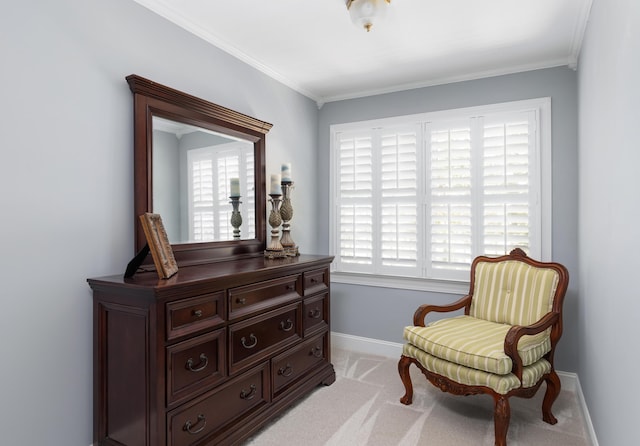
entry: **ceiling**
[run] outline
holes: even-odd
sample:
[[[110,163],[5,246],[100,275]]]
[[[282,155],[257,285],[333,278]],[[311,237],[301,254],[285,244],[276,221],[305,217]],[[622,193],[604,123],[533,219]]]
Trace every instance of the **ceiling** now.
[[[326,102],[440,84],[556,66],[569,66],[575,69],[592,0],[392,0],[387,17],[368,33],[352,24],[344,0],[133,0],[317,102],[321,105]]]

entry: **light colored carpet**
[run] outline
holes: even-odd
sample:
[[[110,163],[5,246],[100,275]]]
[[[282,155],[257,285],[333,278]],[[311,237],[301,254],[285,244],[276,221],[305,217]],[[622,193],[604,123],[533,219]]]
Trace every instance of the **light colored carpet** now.
[[[431,445],[438,446],[483,445],[490,446],[494,444],[493,421],[493,399],[488,396],[455,396],[444,393],[430,384],[415,366],[411,367],[414,390],[413,404],[407,407],[398,401],[405,392],[397,371],[397,360],[333,349],[332,360],[338,377],[333,385],[318,388],[246,442],[246,446],[398,446]],[[533,399],[511,398],[511,420],[507,438],[510,446],[546,445],[589,446],[582,414],[575,393],[563,390],[552,408],[559,423],[553,426],[543,422],[541,416],[542,398],[545,390],[544,385]]]

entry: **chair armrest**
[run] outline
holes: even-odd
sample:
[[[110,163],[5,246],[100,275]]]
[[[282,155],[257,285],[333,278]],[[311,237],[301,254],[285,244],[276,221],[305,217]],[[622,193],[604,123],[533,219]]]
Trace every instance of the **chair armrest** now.
[[[458,310],[464,307],[466,312],[470,306],[472,295],[468,295],[455,302],[451,304],[447,305],[436,305],[426,304],[422,305],[415,311],[413,319],[413,324],[416,326],[424,326],[424,320],[426,316],[429,312],[449,312]]]
[[[522,380],[523,365],[522,360],[517,350],[518,343],[521,337],[525,335],[534,335],[540,333],[554,325],[559,320],[560,314],[556,312],[548,313],[535,323],[527,326],[512,326],[506,334],[504,345],[504,352],[511,358],[513,363],[512,372],[517,376],[519,380]]]

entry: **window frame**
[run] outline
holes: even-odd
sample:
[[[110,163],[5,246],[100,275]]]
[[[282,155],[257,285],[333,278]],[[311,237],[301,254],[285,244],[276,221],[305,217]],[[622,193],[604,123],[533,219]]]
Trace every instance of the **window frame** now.
[[[540,261],[550,261],[552,250],[552,170],[551,97],[543,97],[531,99],[468,107],[377,119],[336,124],[330,126],[330,209],[329,213],[330,245],[330,253],[338,258],[340,251],[336,220],[339,216],[338,183],[337,175],[339,158],[338,135],[344,132],[370,131],[374,128],[419,125],[424,133],[427,123],[471,118],[491,114],[530,112],[535,113],[535,122],[533,147],[537,164],[532,167],[538,171],[533,173],[539,182],[535,192],[539,194],[536,198],[539,209],[538,225],[530,226],[538,232]],[[423,264],[421,277],[405,277],[357,272],[345,272],[339,270],[340,261],[332,263],[332,281],[339,283],[458,294],[468,292],[468,272],[464,278],[438,279],[426,277],[426,261],[419,259]],[[418,187],[422,196],[417,203],[425,210],[428,197],[428,184],[420,179]],[[425,253],[429,245],[426,228],[428,217],[424,215],[419,229],[424,239],[422,249],[418,252]],[[423,138],[422,146],[418,148],[419,161],[422,169],[426,168],[426,162],[420,158],[428,157],[427,146]],[[475,150],[472,157],[477,155]]]

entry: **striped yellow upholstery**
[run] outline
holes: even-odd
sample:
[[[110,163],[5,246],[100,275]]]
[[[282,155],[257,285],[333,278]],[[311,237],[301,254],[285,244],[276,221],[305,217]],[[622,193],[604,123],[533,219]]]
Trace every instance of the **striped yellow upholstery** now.
[[[504,261],[499,263],[481,262],[477,263],[475,273],[475,282],[472,301],[469,314],[474,317],[494,322],[515,325],[529,325],[537,321],[552,309],[553,297],[559,281],[559,274],[553,269],[535,267],[519,261]]]
[[[462,315],[436,321],[425,327],[415,326],[409,326],[404,329],[403,335],[404,339],[414,346],[435,357],[460,365],[499,375],[508,375],[512,369],[512,360],[504,353],[504,343],[507,332],[512,326],[488,321],[469,316]],[[518,351],[524,366],[531,365],[541,359],[552,348],[547,331],[533,336],[523,336],[518,343]]]
[[[432,372],[446,377],[456,382],[472,386],[486,386],[503,395],[514,389],[521,387],[521,383],[515,375],[511,373],[504,375],[498,375],[452,363],[433,356],[410,344],[405,344],[403,348],[403,355],[416,359],[424,368]],[[526,388],[534,386],[544,375],[550,372],[551,366],[547,360],[543,359],[523,369],[523,374],[522,387]]]

